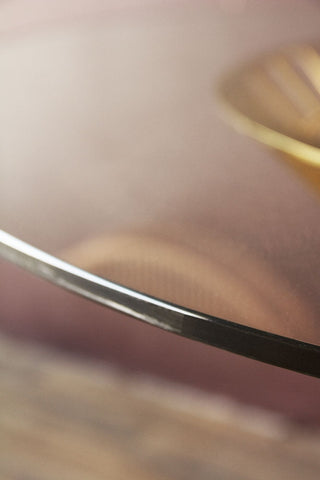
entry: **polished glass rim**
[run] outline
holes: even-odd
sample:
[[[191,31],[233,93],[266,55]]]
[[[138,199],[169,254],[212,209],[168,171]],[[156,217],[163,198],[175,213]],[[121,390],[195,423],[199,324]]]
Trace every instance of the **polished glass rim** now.
[[[320,378],[320,346],[315,345],[247,326],[192,310],[137,291],[88,272],[47,253],[15,237],[0,229],[0,257],[1,257],[54,284],[104,306],[115,310],[154,326],[175,334],[254,359],[270,364]]]

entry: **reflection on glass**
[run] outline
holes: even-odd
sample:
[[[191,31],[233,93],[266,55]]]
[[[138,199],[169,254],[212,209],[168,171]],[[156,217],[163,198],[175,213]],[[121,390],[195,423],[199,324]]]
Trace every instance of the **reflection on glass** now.
[[[211,84],[220,74],[226,51],[217,40],[219,22],[229,22],[214,5],[207,5],[211,15],[202,10],[181,10],[179,20],[166,9],[160,22],[158,12],[145,16],[124,17],[56,26],[29,33],[21,41],[8,39],[0,46],[1,68],[1,189],[0,215],[1,227],[12,234],[85,270],[144,293],[200,312],[273,333],[312,343],[320,343],[317,311],[277,269],[276,262],[259,237],[260,214],[251,209],[252,199],[247,194],[246,176],[241,176],[249,159],[240,166],[239,155],[229,142],[230,130],[214,114]],[[306,151],[307,163],[297,162],[296,167],[311,173],[315,183],[318,150],[316,143],[305,144],[302,132],[316,138],[314,98],[318,99],[317,89],[307,77],[306,70],[278,58],[267,79],[260,66],[251,74],[241,75],[238,82],[226,81],[224,93],[243,124],[266,134],[265,142],[281,150],[280,142],[286,142],[287,148],[282,148],[294,163],[293,154],[302,159]],[[246,12],[237,21],[254,24],[254,13]],[[275,107],[279,113],[276,128],[270,123]],[[306,105],[302,104],[293,87],[304,93]],[[282,134],[275,136],[285,119],[289,122]],[[228,54],[234,64],[237,58],[237,51]],[[289,142],[290,128],[294,129],[296,137]],[[37,301],[36,297],[25,300],[33,307]],[[261,108],[256,108],[252,98],[261,100]],[[249,212],[256,214],[256,224],[252,222]],[[290,91],[284,90],[283,84],[291,85]],[[278,240],[275,228],[273,244]],[[300,122],[300,109],[305,119]]]
[[[236,127],[269,146],[281,151],[284,160],[319,191],[320,187],[320,53],[315,47],[308,45],[299,45],[277,51],[263,56],[256,61],[230,75],[221,83],[220,92],[225,111]]]

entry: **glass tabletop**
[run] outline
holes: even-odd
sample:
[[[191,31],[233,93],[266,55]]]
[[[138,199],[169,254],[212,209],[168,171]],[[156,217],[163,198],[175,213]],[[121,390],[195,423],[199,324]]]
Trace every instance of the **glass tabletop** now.
[[[244,2],[243,8],[234,10],[215,4],[168,5],[160,3],[115,11],[96,11],[38,23],[8,32],[3,31],[0,48],[1,152],[0,177],[0,219],[3,256],[56,283],[110,307],[179,334],[258,359],[319,376],[320,302],[316,278],[320,269],[318,250],[320,234],[318,198],[297,177],[278,162],[273,154],[236,133],[221,120],[213,92],[215,83],[230,66],[278,43],[293,41],[299,35],[318,31],[320,9],[312,2],[296,5],[298,13],[287,23],[291,2],[274,3],[272,7]],[[256,32],[254,25],[266,24],[266,32],[251,42]],[[273,26],[275,8],[280,24]]]

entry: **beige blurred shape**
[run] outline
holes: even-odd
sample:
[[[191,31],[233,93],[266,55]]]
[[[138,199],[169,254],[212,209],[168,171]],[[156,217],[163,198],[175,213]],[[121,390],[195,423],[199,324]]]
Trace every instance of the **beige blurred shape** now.
[[[80,243],[62,253],[62,258],[84,269],[121,284],[139,291],[191,309],[294,338],[302,338],[311,342],[320,341],[319,329],[311,322],[312,314],[308,305],[274,269],[243,245],[217,234],[213,228],[191,231],[183,225],[173,225],[169,223],[144,230],[138,229],[119,233],[102,235]],[[290,322],[283,321],[288,315]]]
[[[281,158],[294,169],[315,188],[320,192],[320,56],[318,48],[310,44],[300,44],[282,48],[265,55],[226,76],[221,83],[219,91],[223,106],[228,118],[236,128],[284,154]]]

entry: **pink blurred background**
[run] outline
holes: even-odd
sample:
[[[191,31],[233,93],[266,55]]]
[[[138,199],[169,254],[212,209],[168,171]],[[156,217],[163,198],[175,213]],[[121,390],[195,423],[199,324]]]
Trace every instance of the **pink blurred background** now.
[[[271,309],[276,302],[280,318],[302,318],[317,327],[320,309],[317,278],[320,267],[318,251],[320,234],[318,198],[269,151],[236,133],[221,120],[214,96],[214,87],[225,71],[259,53],[287,43],[317,39],[320,21],[320,5],[311,0],[231,1],[86,1],[62,2],[8,1],[1,4],[2,112],[1,117],[4,160],[1,169],[0,217],[3,228],[47,250],[57,252],[82,240],[135,225],[145,228],[159,221],[187,224],[192,217],[200,230],[211,228],[219,238],[226,239],[252,267],[252,271],[267,273],[272,285],[264,297]],[[320,425],[320,384],[318,380],[259,363],[163,332],[64,292],[1,261],[0,322],[2,331],[48,344],[77,354],[93,356],[130,370],[156,375],[201,389],[233,397],[242,402],[280,412],[297,421]],[[231,254],[225,261],[237,279],[251,271],[233,264]],[[115,159],[108,172],[108,189],[103,188],[106,172],[99,162],[105,157]],[[72,181],[64,180],[56,172],[58,158]],[[233,306],[235,316],[246,307],[240,301]],[[90,168],[95,161],[102,175],[91,175]],[[89,184],[91,194],[79,198],[79,192]],[[223,314],[228,294],[216,308]],[[153,182],[144,197],[144,187],[151,176]],[[41,179],[47,174],[50,178],[50,189]],[[123,183],[124,175],[130,178],[130,187]],[[105,204],[113,205],[106,217]],[[253,274],[248,287],[255,283]]]

